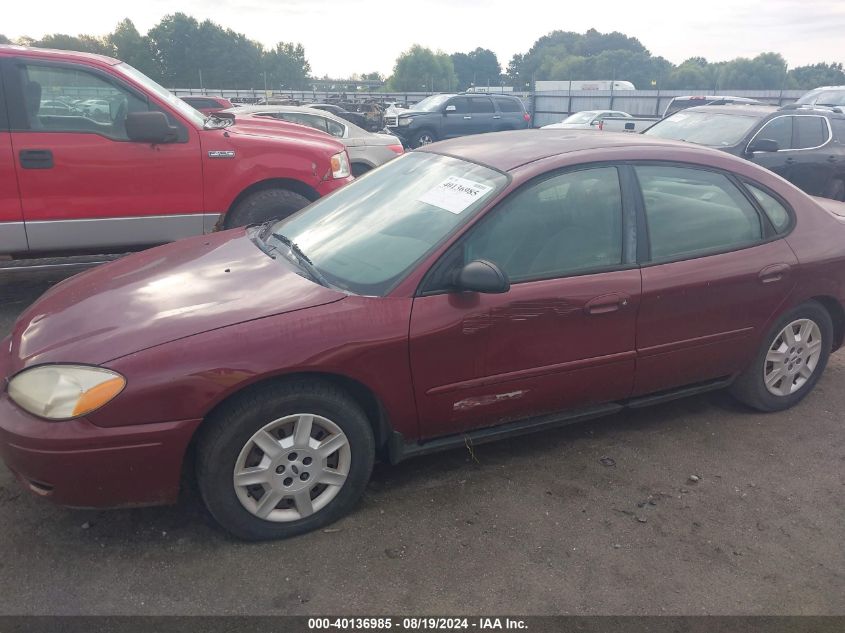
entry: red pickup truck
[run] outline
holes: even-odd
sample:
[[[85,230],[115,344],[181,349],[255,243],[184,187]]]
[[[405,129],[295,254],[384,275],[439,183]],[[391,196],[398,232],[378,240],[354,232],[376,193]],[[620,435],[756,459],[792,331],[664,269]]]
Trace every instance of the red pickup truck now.
[[[206,117],[138,71],[117,60],[98,55],[0,45],[0,255],[27,257],[44,254],[115,252],[172,241],[183,237],[210,232],[217,226],[227,228],[286,216],[350,181],[349,159],[341,142],[310,128],[280,122],[272,128],[254,126],[230,118]]]

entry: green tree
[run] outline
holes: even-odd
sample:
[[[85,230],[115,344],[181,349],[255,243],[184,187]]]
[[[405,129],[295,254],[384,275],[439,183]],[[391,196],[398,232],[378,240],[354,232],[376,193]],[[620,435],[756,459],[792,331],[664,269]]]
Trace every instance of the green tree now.
[[[0,35],[0,44],[10,44],[12,43],[5,35],[1,34]]]
[[[784,86],[786,79],[786,60],[778,53],[763,53],[752,59],[744,58],[737,58],[724,64],[718,74],[717,91],[739,89],[754,90],[775,89]]]
[[[502,72],[497,56],[493,51],[480,47],[468,53],[454,53],[450,56],[457,79],[458,89],[465,89],[472,85],[484,86],[493,85],[498,85]]]
[[[109,55],[111,51],[108,45],[103,39],[87,35],[74,36],[63,34],[49,34],[38,40],[33,40],[30,38],[20,38],[30,40],[26,45],[41,48],[45,48],[76,51]]]
[[[148,32],[148,36],[153,57],[159,69],[161,82],[172,88],[181,88],[198,87],[201,55],[199,48],[199,23],[193,18],[181,13],[166,16]]]
[[[106,42],[110,49],[113,56],[125,62],[151,77],[157,79],[161,78],[161,70],[157,64],[152,51],[149,39],[138,32],[133,22],[128,18],[123,20],[118,24],[113,32],[106,37]]]
[[[416,44],[398,56],[390,82],[394,89],[404,91],[435,91],[447,92],[456,88],[457,81],[452,60],[447,54],[440,52],[435,53],[429,49]]]
[[[264,53],[262,60],[262,66],[267,75],[267,84],[269,89],[304,89],[308,87],[311,70],[310,64],[306,58],[303,46],[299,44],[279,42],[273,50]]]
[[[798,67],[789,70],[789,87],[797,89],[803,89],[807,90],[818,87],[828,85],[841,85],[845,84],[845,74],[842,63],[817,63],[817,64]]]

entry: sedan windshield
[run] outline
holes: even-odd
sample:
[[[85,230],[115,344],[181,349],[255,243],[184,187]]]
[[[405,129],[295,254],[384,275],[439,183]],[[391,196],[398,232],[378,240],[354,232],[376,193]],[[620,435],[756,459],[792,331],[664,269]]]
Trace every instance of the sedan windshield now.
[[[484,204],[507,184],[508,176],[489,168],[450,157],[422,152],[413,152],[396,159],[272,227],[272,234],[281,235],[297,246],[310,261],[320,276],[333,285],[356,294],[384,296],[423,258],[470,219]]]
[[[679,112],[660,121],[645,131],[644,134],[667,139],[681,140],[717,148],[735,145],[741,141],[752,128],[762,117],[749,115],[703,112]]]
[[[451,97],[448,95],[433,95],[424,99],[413,106],[412,109],[418,111],[432,112],[440,109],[440,107]]]
[[[563,120],[562,123],[567,124],[581,124],[590,122],[596,115],[596,111],[586,111],[577,113],[576,113]]]

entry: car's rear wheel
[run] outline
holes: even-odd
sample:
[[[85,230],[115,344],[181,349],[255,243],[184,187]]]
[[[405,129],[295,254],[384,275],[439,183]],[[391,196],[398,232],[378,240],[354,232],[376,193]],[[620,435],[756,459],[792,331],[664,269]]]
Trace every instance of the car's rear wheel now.
[[[784,314],[770,330],[754,361],[732,386],[732,393],[742,402],[761,411],[778,411],[794,406],[810,393],[820,378],[826,366],[832,348],[833,328],[831,317],[825,308],[815,301],[810,301]]]
[[[435,134],[429,130],[422,130],[415,135],[412,140],[411,144],[413,148],[416,148],[436,142],[437,138]]]
[[[310,204],[310,200],[302,195],[286,189],[278,188],[271,188],[258,191],[248,195],[235,206],[227,215],[225,221],[225,228],[231,228],[262,223],[272,220],[281,220]]]
[[[360,407],[342,391],[328,384],[303,381],[282,385],[272,385],[237,398],[212,415],[198,442],[197,478],[202,497],[209,511],[222,527],[239,538],[250,540],[285,538],[313,530],[335,521],[349,511],[363,492],[371,472],[375,452],[372,428]]]
[[[372,168],[368,165],[361,163],[353,163],[351,166],[351,172],[354,177],[358,177],[371,170]]]

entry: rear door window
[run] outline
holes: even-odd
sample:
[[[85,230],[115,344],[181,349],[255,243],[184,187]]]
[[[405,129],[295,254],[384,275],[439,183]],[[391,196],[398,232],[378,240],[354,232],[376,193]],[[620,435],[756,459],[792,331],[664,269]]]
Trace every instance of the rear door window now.
[[[723,174],[700,169],[660,165],[662,166],[635,166],[643,196],[652,261],[661,262],[674,261],[742,248],[760,242],[763,236],[761,219],[754,207],[741,191]]]
[[[807,149],[819,147],[825,144],[828,139],[828,130],[826,121],[823,117],[817,116],[797,116],[794,123],[793,144],[793,149]]]
[[[470,100],[471,113],[494,113],[495,111],[492,101],[489,97],[472,97]]]
[[[747,187],[763,209],[777,232],[780,234],[786,231],[791,223],[791,217],[785,206],[770,194],[758,187],[746,182]]]
[[[522,112],[522,107],[520,103],[515,99],[499,98],[500,99],[495,99],[500,111],[504,113],[517,113]]]

